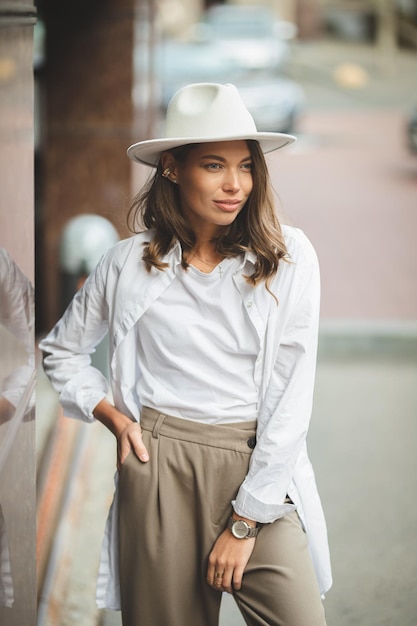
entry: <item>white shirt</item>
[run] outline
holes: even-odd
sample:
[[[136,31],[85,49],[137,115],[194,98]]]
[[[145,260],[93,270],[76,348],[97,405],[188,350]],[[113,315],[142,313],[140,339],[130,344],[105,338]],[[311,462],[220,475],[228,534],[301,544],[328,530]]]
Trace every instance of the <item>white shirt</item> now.
[[[312,407],[318,333],[320,290],[318,261],[313,247],[301,230],[286,226],[283,230],[291,262],[281,262],[270,288],[279,301],[278,305],[262,283],[253,288],[243,276],[254,270],[255,254],[247,253],[242,268],[233,279],[251,323],[259,338],[260,348],[255,361],[254,380],[260,394],[260,404],[257,417],[257,443],[252,454],[249,471],[238,492],[234,507],[238,514],[262,523],[269,523],[290,512],[295,507],[283,503],[287,492],[296,506],[309,538],[309,545],[320,589],[324,595],[332,583],[326,526],[312,467],[307,455],[306,438]],[[44,368],[60,396],[65,415],[89,421],[95,420],[91,411],[109,393],[108,383],[104,376],[91,365],[91,353],[107,331],[110,338],[110,384],[114,402],[118,409],[135,420],[140,420],[141,406],[137,391],[137,381],[141,374],[135,339],[136,325],[152,304],[161,296],[175,278],[175,268],[181,260],[181,250],[178,243],[163,260],[169,265],[164,271],[153,269],[148,273],[142,260],[143,242],[152,239],[152,232],[145,232],[118,243],[107,252],[76,296],[63,317],[39,346],[45,353]],[[103,549],[98,590],[98,605],[119,609],[116,527],[116,506],[111,506]]]
[[[260,340],[251,323],[233,279],[235,273],[241,269],[242,258],[226,259],[210,273],[203,273],[191,265],[186,272],[179,263],[175,268],[175,277],[169,286],[141,317],[136,326],[138,353],[142,374],[138,381],[138,392],[142,405],[154,408],[170,415],[211,424],[237,422],[257,419],[258,392],[254,379],[255,362],[260,346]]]

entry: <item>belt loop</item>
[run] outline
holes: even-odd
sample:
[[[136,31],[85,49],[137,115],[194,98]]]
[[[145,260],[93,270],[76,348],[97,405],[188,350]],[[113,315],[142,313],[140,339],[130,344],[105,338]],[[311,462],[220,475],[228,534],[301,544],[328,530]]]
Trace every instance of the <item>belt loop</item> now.
[[[152,436],[155,438],[159,438],[159,433],[166,416],[165,414],[160,413],[155,424],[152,432]]]

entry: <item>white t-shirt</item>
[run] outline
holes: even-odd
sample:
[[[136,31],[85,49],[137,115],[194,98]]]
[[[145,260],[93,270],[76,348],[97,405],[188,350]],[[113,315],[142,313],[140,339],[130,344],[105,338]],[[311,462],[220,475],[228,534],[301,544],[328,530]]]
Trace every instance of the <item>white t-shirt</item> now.
[[[157,409],[167,414],[208,423],[227,423],[257,419],[258,393],[254,379],[255,362],[260,348],[258,336],[249,319],[240,294],[232,277],[242,266],[242,258],[226,259],[210,273],[204,273],[191,265],[186,272],[179,264],[176,268],[176,277],[165,291],[150,307],[137,324],[137,339],[141,376],[138,382],[138,392],[142,405]]]

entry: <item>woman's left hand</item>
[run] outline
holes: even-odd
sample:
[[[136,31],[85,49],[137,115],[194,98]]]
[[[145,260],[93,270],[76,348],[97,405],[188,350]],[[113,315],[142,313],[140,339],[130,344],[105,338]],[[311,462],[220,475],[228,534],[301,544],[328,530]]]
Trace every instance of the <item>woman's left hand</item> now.
[[[240,539],[235,538],[227,528],[219,537],[214,545],[213,549],[209,556],[209,564],[207,574],[207,581],[215,590],[231,593],[241,588],[243,574],[247,564],[255,546],[256,538]]]

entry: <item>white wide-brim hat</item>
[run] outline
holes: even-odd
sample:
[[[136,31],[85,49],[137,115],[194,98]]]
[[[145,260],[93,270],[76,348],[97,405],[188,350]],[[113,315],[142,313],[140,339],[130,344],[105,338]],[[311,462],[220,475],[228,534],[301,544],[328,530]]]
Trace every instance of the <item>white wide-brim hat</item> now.
[[[231,84],[198,83],[185,86],[174,94],[167,108],[165,134],[164,138],[141,141],[130,146],[127,151],[128,157],[137,162],[156,167],[162,152],[184,145],[211,142],[242,140],[254,140],[258,141],[263,152],[267,153],[281,148],[295,141],[295,137],[289,134],[272,132],[258,132],[252,116],[247,109],[236,87]]]

